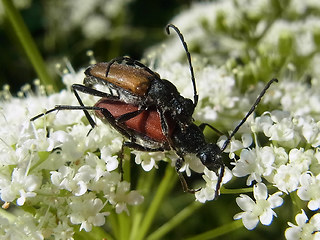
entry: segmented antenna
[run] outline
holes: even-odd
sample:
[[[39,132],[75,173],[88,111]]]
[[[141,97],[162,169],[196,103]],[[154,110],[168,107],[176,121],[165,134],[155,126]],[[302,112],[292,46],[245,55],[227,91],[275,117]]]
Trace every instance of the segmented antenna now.
[[[182,43],[186,53],[188,61],[191,74],[191,78],[194,90],[194,106],[195,108],[198,102],[198,97],[195,80],[193,68],[191,60],[191,56],[186,43],[182,34],[178,28],[174,25],[173,24],[169,24],[166,26],[166,30],[167,34],[170,34],[170,27],[174,29],[179,37]]]
[[[226,148],[230,142],[232,137],[236,134],[240,127],[245,123],[248,118],[254,111],[257,106],[266,92],[269,87],[270,87],[273,82],[278,82],[278,80],[274,78],[269,81],[261,92],[252,106],[248,112],[242,120],[236,127],[225,142],[224,143],[223,147],[221,148],[221,152],[223,152]]]

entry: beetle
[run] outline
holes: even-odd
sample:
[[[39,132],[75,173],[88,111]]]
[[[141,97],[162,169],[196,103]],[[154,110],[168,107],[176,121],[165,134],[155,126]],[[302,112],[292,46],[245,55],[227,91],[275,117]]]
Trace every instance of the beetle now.
[[[172,149],[177,153],[176,169],[184,190],[193,193],[197,191],[189,188],[180,170],[187,154],[195,154],[208,169],[214,171],[218,177],[216,189],[216,197],[219,190],[224,172],[224,165],[221,155],[228,145],[231,139],[254,110],[269,87],[276,79],[270,80],[258,97],[247,114],[230,135],[220,149],[217,144],[206,143],[203,133],[204,128],[208,126],[219,133],[219,131],[209,124],[204,123],[198,126],[193,123],[192,115],[197,104],[198,97],[190,54],[185,41],[178,28],[170,23],[166,28],[168,34],[170,26],[176,31],[186,51],[194,93],[194,100],[183,97],[172,83],[167,80],[161,79],[159,75],[141,63],[128,57],[122,57],[114,59],[106,63],[98,63],[86,69],[85,74],[84,85],[73,84],[72,88],[80,106],[74,106],[58,105],[52,109],[31,119],[32,121],[48,113],[59,110],[83,110],[92,128],[96,125],[88,111],[93,109],[96,115],[105,122],[109,123],[124,136],[129,140],[123,145],[142,151],[166,151]],[[84,106],[84,105],[77,91],[97,96],[102,98],[93,106]],[[109,93],[95,89],[94,84],[101,84],[109,87]]]
[[[177,27],[172,24],[167,24],[166,29],[167,33],[170,34],[170,28],[174,29],[178,35],[182,43],[186,53],[190,71],[194,95],[193,100],[181,96],[175,85],[165,79],[161,79],[159,74],[153,71],[140,62],[129,57],[121,57],[113,59],[108,62],[103,62],[97,63],[89,67],[85,71],[86,78],[84,78],[83,85],[79,84],[73,84],[72,88],[77,99],[80,105],[84,106],[78,92],[82,92],[96,96],[124,102],[130,105],[140,106],[135,112],[129,113],[121,117],[118,121],[125,121],[140,114],[145,110],[152,108],[156,108],[160,116],[161,128],[168,141],[170,141],[169,134],[169,124],[165,115],[169,115],[179,126],[184,131],[193,121],[192,115],[198,102],[198,97],[191,57],[186,43],[183,36]],[[108,87],[111,92],[100,91],[95,88],[95,85],[102,85]],[[92,127],[94,129],[95,123],[86,110],[84,112]]]
[[[141,113],[145,117],[138,116],[123,122],[118,122],[119,117],[131,112],[135,112],[138,108],[138,106],[126,104],[126,103],[103,98],[96,103],[92,109],[95,113],[102,121],[110,124],[130,141],[124,142],[125,146],[141,151],[167,151],[173,149],[178,156],[175,166],[177,172],[183,188],[185,192],[193,193],[198,190],[190,189],[185,179],[180,170],[185,160],[185,156],[189,154],[194,154],[209,170],[214,171],[218,177],[216,187],[215,198],[219,195],[219,191],[224,173],[225,166],[222,158],[222,154],[229,144],[231,139],[254,111],[264,95],[273,82],[278,82],[278,79],[271,79],[260,93],[255,102],[245,116],[235,128],[228,137],[221,148],[216,144],[206,142],[203,130],[207,126],[216,131],[216,129],[207,123],[203,123],[198,126],[193,123],[183,130],[174,121],[170,116],[167,116],[167,120],[170,125],[170,141],[167,140],[161,130],[160,117],[159,113],[154,109],[145,110]],[[91,107],[84,107],[88,109]],[[150,132],[150,125],[152,129]]]
[[[119,121],[123,115],[138,111],[140,106],[128,104],[117,99],[102,98],[93,106],[78,106],[58,105],[44,114],[47,114],[53,111],[64,110],[94,110],[97,117],[105,123],[111,124],[115,129],[128,139],[123,145],[140,151],[154,152],[174,150],[178,156],[175,167],[182,185],[183,191],[193,193],[198,190],[190,189],[183,175],[180,170],[185,160],[185,156],[189,154],[195,154],[205,166],[210,170],[215,172],[218,177],[216,187],[215,198],[219,195],[219,191],[224,173],[225,166],[222,158],[222,154],[230,142],[232,138],[253,112],[267,90],[273,82],[277,82],[277,79],[271,79],[261,92],[248,112],[245,116],[228,137],[221,148],[216,144],[206,142],[203,132],[206,125],[216,131],[216,129],[207,123],[203,123],[198,126],[193,123],[183,130],[179,126],[169,115],[165,116],[169,127],[168,129],[170,140],[169,142],[161,129],[161,118],[159,113],[156,108],[151,108],[141,111],[141,113],[123,121]],[[34,120],[43,115],[41,114],[30,120]]]

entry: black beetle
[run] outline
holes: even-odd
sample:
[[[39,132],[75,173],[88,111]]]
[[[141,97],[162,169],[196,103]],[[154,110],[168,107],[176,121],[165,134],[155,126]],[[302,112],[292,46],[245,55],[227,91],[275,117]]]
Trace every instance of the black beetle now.
[[[203,132],[206,125],[216,131],[216,129],[207,123],[203,123],[198,126],[192,122],[186,129],[182,130],[179,126],[170,116],[166,116],[166,119],[169,124],[169,142],[161,130],[161,119],[160,115],[155,108],[142,111],[140,116],[136,116],[128,120],[120,122],[116,119],[127,114],[138,110],[138,106],[129,104],[119,101],[111,100],[107,98],[102,98],[96,103],[94,107],[77,107],[71,109],[78,109],[95,110],[96,115],[103,121],[110,124],[129,140],[123,144],[126,146],[141,151],[161,151],[174,150],[179,157],[176,162],[176,169],[183,187],[184,191],[192,193],[198,190],[189,189],[189,188],[180,170],[184,162],[184,157],[188,154],[195,154],[205,166],[210,170],[215,172],[218,177],[216,188],[216,198],[218,194],[224,173],[225,166],[222,159],[222,152],[226,149],[232,138],[253,112],[267,90],[273,82],[277,82],[277,79],[271,79],[261,92],[248,112],[245,116],[228,137],[221,148],[216,144],[206,142]],[[65,110],[65,106],[60,106],[61,110]]]
[[[150,108],[156,108],[160,115],[161,121],[161,127],[164,134],[168,140],[168,124],[165,115],[170,115],[173,120],[177,123],[182,130],[185,130],[193,121],[192,115],[197,104],[198,99],[193,68],[191,61],[191,57],[183,37],[179,30],[176,26],[169,24],[166,28],[167,33],[170,33],[169,29],[172,28],[176,31],[183,45],[186,52],[189,65],[194,92],[194,100],[182,97],[174,84],[165,79],[161,79],[159,75],[140,62],[128,57],[122,57],[116,58],[108,62],[101,62],[88,67],[85,71],[84,85],[77,84],[73,84],[72,88],[81,106],[84,106],[77,92],[81,92],[110,99],[119,100],[129,104],[139,106],[138,110],[120,117],[119,121],[124,121],[140,114],[141,112]],[[106,86],[110,89],[110,93],[103,92],[93,88],[97,84]],[[85,113],[92,127],[96,124],[85,110]]]
[[[215,144],[206,143],[203,133],[204,128],[208,126],[220,134],[220,132],[209,124],[204,123],[199,126],[194,124],[192,116],[198,101],[198,97],[190,54],[182,35],[176,26],[169,24],[166,28],[168,34],[170,26],[176,31],[185,49],[190,69],[194,92],[194,100],[182,97],[174,85],[167,80],[161,79],[159,75],[141,63],[128,57],[120,57],[105,63],[98,63],[86,69],[85,74],[84,85],[76,84],[71,85],[80,106],[74,106],[58,105],[45,113],[35,116],[32,121],[53,111],[62,110],[83,110],[90,124],[94,127],[95,123],[87,110],[95,110],[96,115],[104,121],[109,123],[129,140],[125,145],[132,148],[143,151],[163,151],[173,149],[179,157],[176,163],[176,169],[183,186],[184,191],[195,192],[195,190],[189,189],[183,176],[179,171],[183,163],[186,154],[195,154],[208,169],[214,171],[218,177],[216,192],[217,197],[224,172],[224,165],[221,155],[228,145],[231,139],[254,110],[269,87],[276,79],[270,80],[258,97],[247,114],[226,140],[222,148]],[[100,97],[102,98],[92,107],[84,105],[77,91]],[[110,89],[109,93],[94,89],[95,84],[105,85]]]

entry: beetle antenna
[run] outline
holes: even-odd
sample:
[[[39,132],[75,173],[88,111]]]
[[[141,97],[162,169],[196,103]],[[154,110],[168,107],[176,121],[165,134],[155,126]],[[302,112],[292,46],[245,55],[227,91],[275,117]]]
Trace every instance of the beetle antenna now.
[[[223,147],[221,148],[221,152],[223,152],[227,147],[231,140],[231,139],[237,132],[240,128],[246,121],[251,114],[252,114],[259,103],[266,92],[273,82],[278,82],[278,80],[274,78],[268,82],[264,88],[260,93],[256,100],[248,112],[238,125],[236,127],[224,143]]]
[[[195,80],[193,66],[192,67],[191,57],[190,53],[188,49],[187,44],[185,41],[183,36],[179,29],[174,25],[173,24],[169,24],[166,26],[166,30],[167,34],[170,34],[170,27],[174,29],[179,37],[182,43],[186,53],[189,65],[190,72],[191,74],[191,78],[194,90],[194,105],[196,108],[196,106],[198,102],[198,97]]]

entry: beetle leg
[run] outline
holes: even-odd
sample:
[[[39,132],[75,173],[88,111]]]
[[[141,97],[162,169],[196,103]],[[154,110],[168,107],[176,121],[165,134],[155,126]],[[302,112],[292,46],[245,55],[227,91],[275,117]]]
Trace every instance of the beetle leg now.
[[[160,120],[162,131],[168,142],[171,148],[172,147],[174,150],[174,145],[172,141],[170,136],[169,135],[169,126],[164,114],[163,111],[159,110],[157,110],[160,116]]]
[[[61,105],[56,105],[55,107],[49,110],[44,113],[42,113],[30,119],[30,121],[33,121],[43,116],[55,111],[64,110],[101,110],[101,108],[92,106],[79,106]]]
[[[74,84],[73,83],[72,88],[77,99],[80,105],[80,106],[84,107],[84,105],[78,93],[78,91],[96,96],[103,97],[107,97],[113,99],[118,99],[118,98],[114,96],[104,92],[99,91],[95,89],[78,84]],[[92,128],[93,129],[96,125],[96,124],[88,112],[87,109],[83,109],[84,113],[90,124]],[[90,133],[89,131],[88,135]]]
[[[218,173],[216,173],[218,177],[216,185],[215,195],[215,199],[219,196],[220,188],[222,183],[223,175],[224,177],[225,166],[226,165],[222,164],[220,170],[220,172]]]
[[[119,162],[119,167],[120,177],[120,181],[123,181],[123,173],[124,175],[123,167],[124,151],[124,141],[121,147],[121,149],[119,155],[119,159],[120,157]]]
[[[116,121],[119,122],[124,122],[130,120],[130,119],[135,117],[142,113],[145,110],[143,109],[139,109],[139,110],[127,113],[124,114],[116,118]]]
[[[214,131],[220,136],[226,135],[211,125],[207,123],[202,123],[197,127],[199,127],[202,132],[203,132],[206,126],[210,128]]]
[[[110,100],[119,100],[119,97],[112,94],[111,94],[97,90],[98,89],[91,88],[84,85],[78,84],[74,84],[73,83],[72,88],[74,91],[78,91],[83,93],[95,96],[104,98],[108,98]]]
[[[181,172],[180,171],[180,170],[182,166],[184,161],[182,157],[179,157],[176,161],[175,168],[177,173],[182,186],[184,192],[192,193],[193,194],[198,191],[202,189],[201,188],[195,189],[190,189],[185,178]]]
[[[96,125],[96,124],[92,118],[89,113],[85,108],[83,111],[90,124],[92,128],[93,129]],[[76,92],[76,87],[75,89],[73,84],[72,86],[73,90],[74,90],[74,94],[76,97],[80,105],[80,106],[84,107],[84,105],[77,91]]]
[[[149,148],[141,145],[133,141],[129,142],[124,142],[124,145],[128,147],[139,151],[152,152],[163,152],[165,149],[161,147],[157,148]]]

